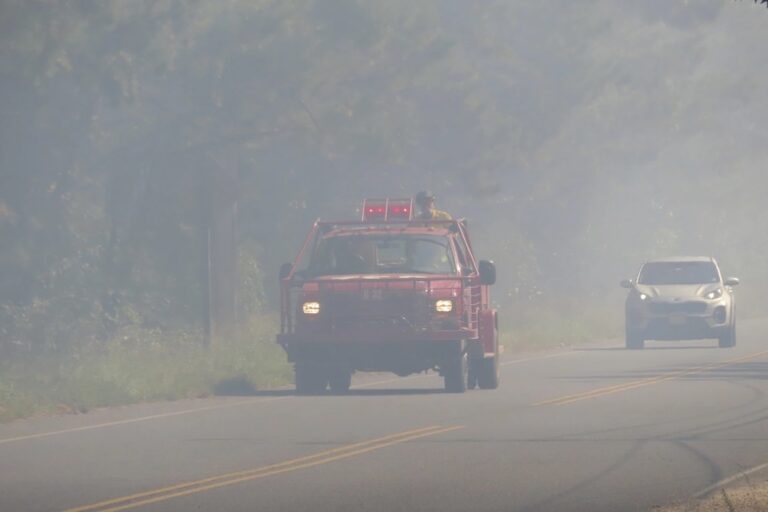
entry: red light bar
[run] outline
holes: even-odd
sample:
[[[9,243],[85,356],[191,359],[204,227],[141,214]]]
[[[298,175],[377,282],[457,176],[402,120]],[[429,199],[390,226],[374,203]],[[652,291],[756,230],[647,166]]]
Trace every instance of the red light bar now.
[[[367,222],[376,221],[411,220],[412,216],[412,201],[409,197],[408,199],[367,199],[363,201],[362,216],[362,221]]]
[[[388,219],[393,219],[410,220],[412,216],[412,199],[390,199],[388,206]]]
[[[364,207],[364,220],[379,219],[386,219],[386,215],[387,211],[385,206],[379,205],[372,205]]]

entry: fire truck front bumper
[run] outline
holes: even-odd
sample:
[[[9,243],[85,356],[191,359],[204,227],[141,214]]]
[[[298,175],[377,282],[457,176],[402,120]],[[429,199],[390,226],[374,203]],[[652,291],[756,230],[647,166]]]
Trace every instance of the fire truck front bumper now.
[[[401,335],[401,336],[364,333],[353,335],[328,337],[301,335],[279,335],[278,341],[286,351],[290,363],[340,367],[355,371],[387,371],[403,376],[419,372],[443,368],[463,352],[482,354],[482,346],[479,340],[470,338],[472,331],[430,332],[422,337]]]
[[[314,332],[310,331],[286,334],[278,334],[277,343],[285,347],[293,345],[347,344],[356,345],[402,343],[439,342],[447,342],[463,340],[474,340],[478,338],[478,331],[470,329],[458,329],[454,330],[430,331],[385,331],[349,330],[330,332]]]

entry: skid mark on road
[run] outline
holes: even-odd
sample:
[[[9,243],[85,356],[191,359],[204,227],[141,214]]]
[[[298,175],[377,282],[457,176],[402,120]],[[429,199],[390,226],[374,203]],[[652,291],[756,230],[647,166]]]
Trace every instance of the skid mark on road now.
[[[344,446],[275,464],[253,469],[221,475],[152,490],[66,510],[65,512],[116,512],[139,507],[180,497],[220,488],[279,474],[301,470],[364,454],[390,446],[425,437],[446,433],[464,428],[464,426],[431,426],[423,428],[407,431]]]
[[[768,354],[768,350],[745,356],[728,360],[722,362],[709,364],[635,381],[595,389],[580,393],[563,396],[535,403],[534,406],[563,405],[570,404],[576,402],[597,398],[678,379],[686,376],[698,374],[745,362]]]

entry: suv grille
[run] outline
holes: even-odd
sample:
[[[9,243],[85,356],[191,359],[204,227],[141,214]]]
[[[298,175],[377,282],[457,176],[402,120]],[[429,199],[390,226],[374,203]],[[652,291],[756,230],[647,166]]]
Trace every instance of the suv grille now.
[[[653,302],[649,304],[650,313],[657,314],[700,314],[706,312],[707,304],[703,302],[693,301],[687,302],[679,302],[675,303],[671,302]]]

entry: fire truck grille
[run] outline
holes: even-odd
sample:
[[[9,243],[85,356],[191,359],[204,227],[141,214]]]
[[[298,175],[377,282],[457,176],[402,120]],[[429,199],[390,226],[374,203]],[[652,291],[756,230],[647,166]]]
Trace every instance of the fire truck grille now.
[[[428,297],[419,294],[398,292],[387,290],[365,290],[366,293],[335,293],[323,301],[327,309],[328,317],[336,329],[355,328],[408,329],[423,329],[429,325],[431,314]]]

